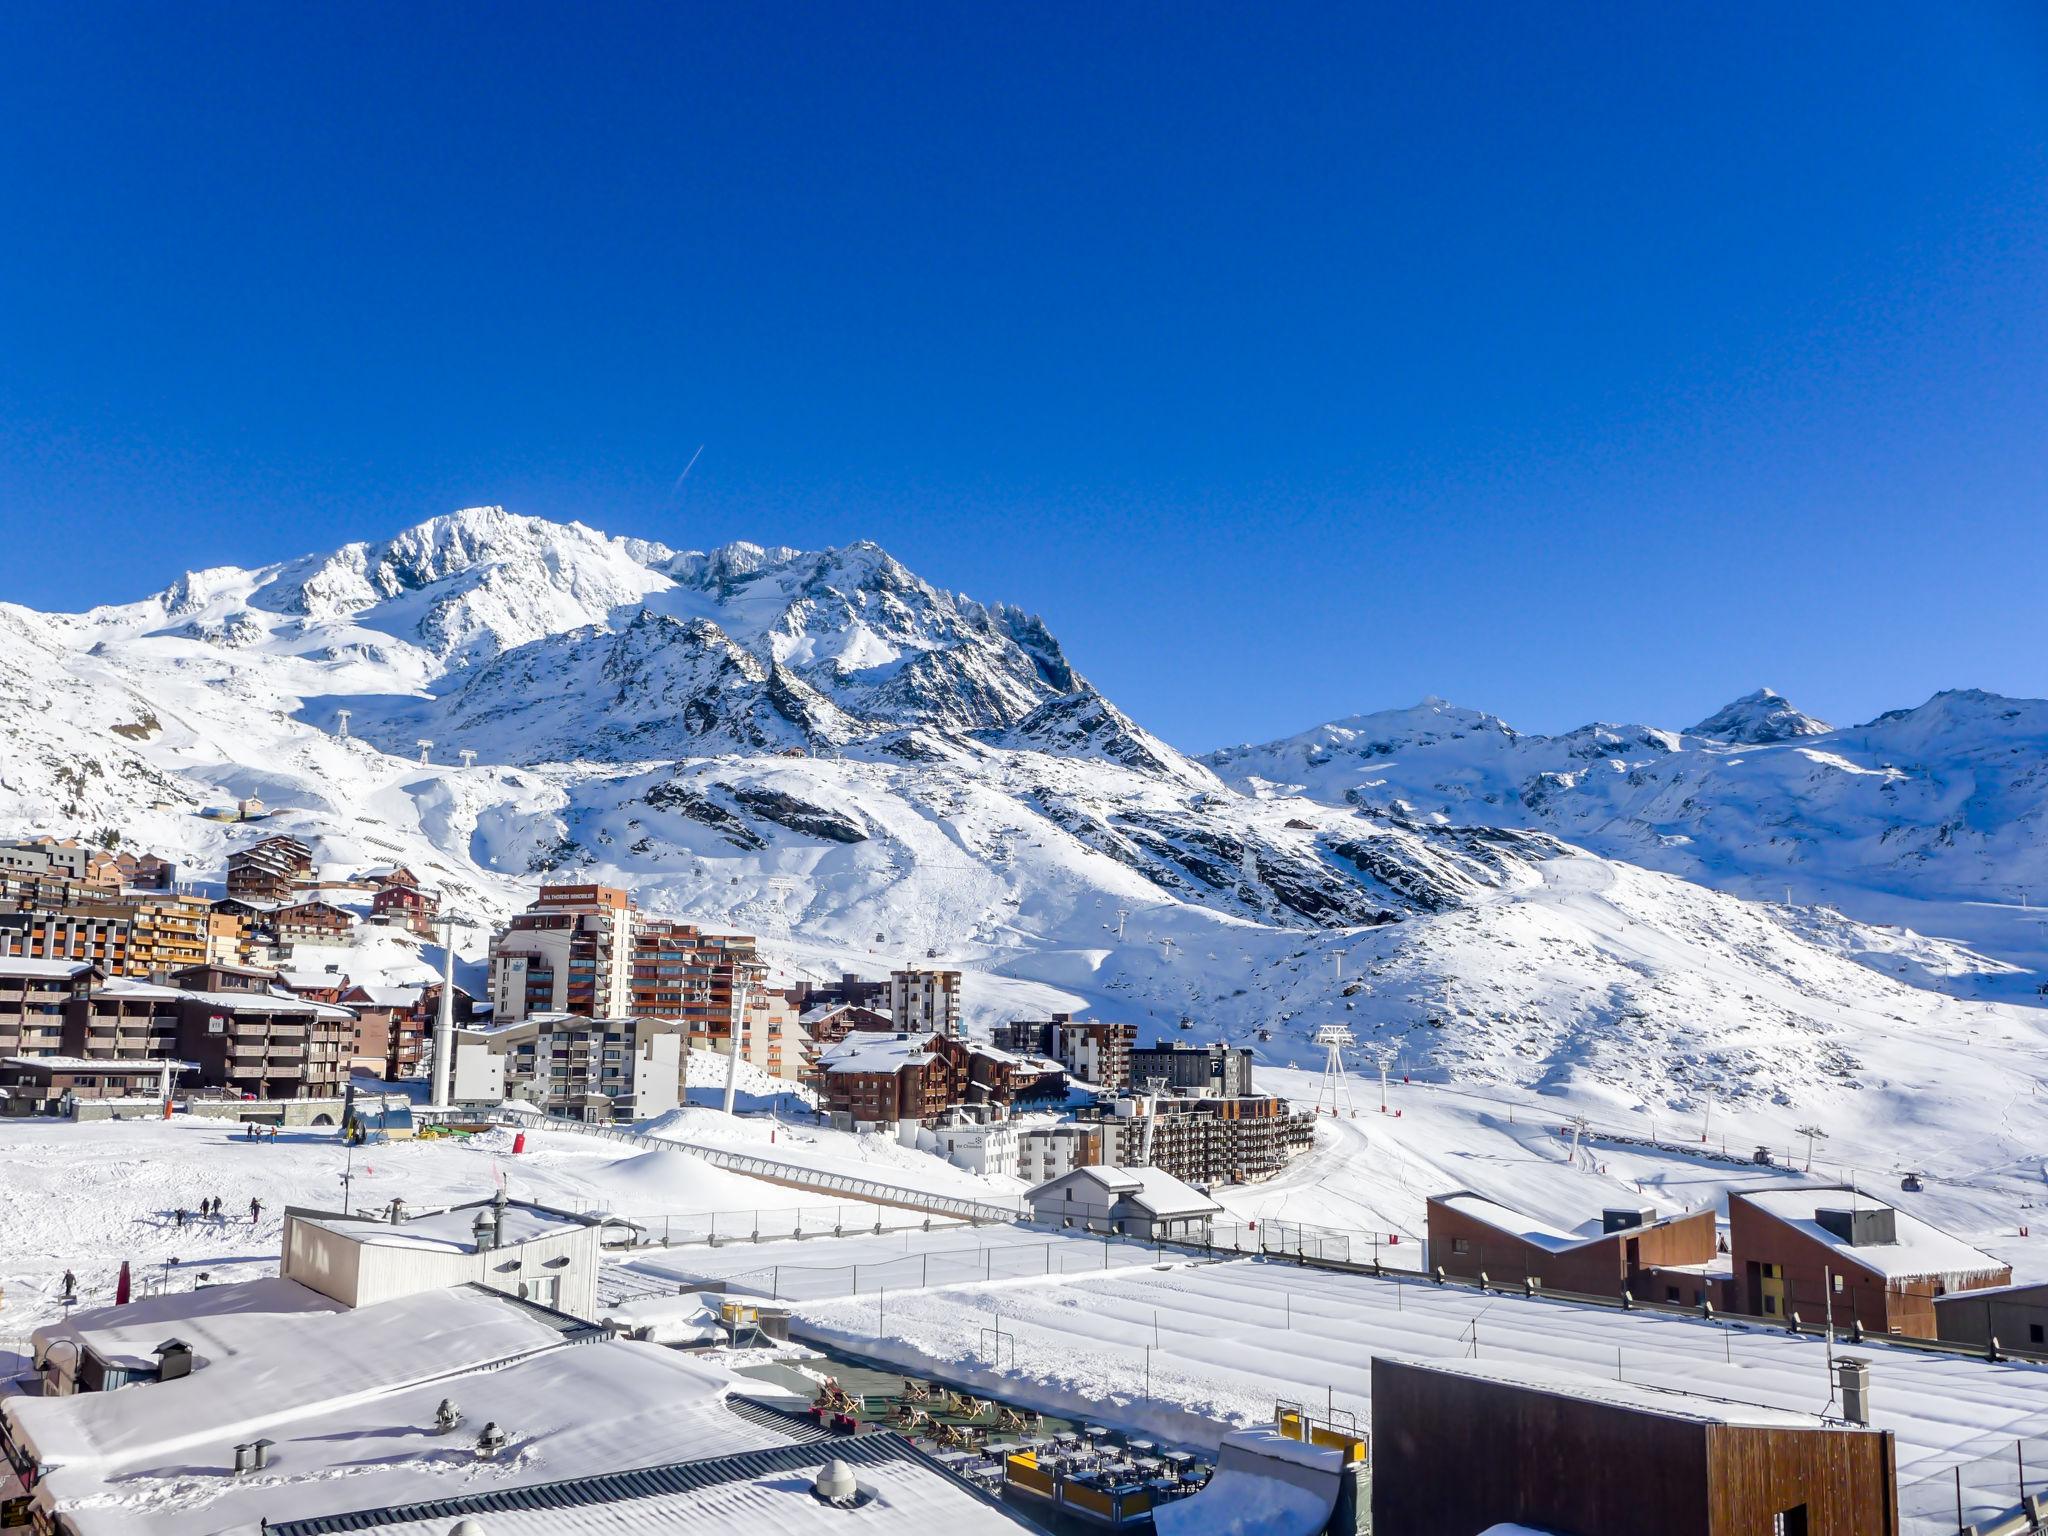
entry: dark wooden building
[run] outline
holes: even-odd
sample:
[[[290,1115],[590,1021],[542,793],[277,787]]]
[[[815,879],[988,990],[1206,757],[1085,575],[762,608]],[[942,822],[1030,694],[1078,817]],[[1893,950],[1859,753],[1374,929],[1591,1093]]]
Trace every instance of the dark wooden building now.
[[[1598,1536],[1898,1536],[1895,1446],[1890,1433],[1824,1421],[1809,1415],[1553,1372],[1536,1373],[1479,1361],[1414,1362],[1375,1357],[1372,1371],[1373,1527],[1376,1536],[1473,1536],[1499,1523]]]
[[[1955,1237],[1868,1194],[1846,1187],[1813,1186],[1729,1194],[1730,1239],[1741,1311],[1818,1325],[1831,1316],[1835,1325],[1930,1339],[1938,1336],[1935,1301],[1948,1293],[2009,1284],[2011,1267]]]
[[[1532,1280],[1546,1289],[1613,1298],[1625,1290],[1638,1299],[1695,1307],[1705,1300],[1725,1310],[1730,1300],[1728,1259],[1718,1252],[1718,1224],[1712,1207],[1665,1217],[1637,1207],[1603,1210],[1598,1227],[1569,1233],[1467,1190],[1431,1198],[1427,1204],[1428,1263],[1451,1276],[1516,1286]]]

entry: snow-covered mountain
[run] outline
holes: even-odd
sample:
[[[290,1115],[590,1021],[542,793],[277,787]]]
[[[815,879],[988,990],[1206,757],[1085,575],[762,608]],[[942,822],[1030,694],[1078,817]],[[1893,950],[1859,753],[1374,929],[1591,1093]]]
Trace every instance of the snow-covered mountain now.
[[[760,933],[785,964],[823,974],[937,957],[967,967],[976,1016],[1077,1006],[1248,1041],[1286,1061],[1319,1023],[1345,1021],[1417,1070],[1649,1102],[1802,1105],[1845,1099],[1892,1070],[1887,1037],[2039,1039],[2040,1013],[1943,996],[2015,994],[2017,971],[1975,949],[1823,910],[1746,901],[1793,867],[1901,898],[2024,877],[2040,856],[2039,775],[2048,707],[1957,694],[1850,731],[1833,731],[1765,691],[1684,732],[1601,726],[1543,739],[1437,701],[1195,761],[1147,732],[1090,685],[1037,617],[936,589],[868,543],[814,553],[740,543],[696,553],[491,509],[472,509],[372,542],[263,568],[193,571],[147,599],[65,616],[0,606],[0,832],[119,830],[210,880],[251,832],[198,816],[204,806],[255,793],[338,870],[404,860],[489,918],[514,910],[550,874],[633,885],[648,908]]]
[[[1432,699],[1410,709],[1352,717],[1264,746],[1226,749],[1204,761],[1244,792],[1351,806],[1392,826],[1483,825],[1545,832],[1600,853],[1750,896],[1837,905],[1853,917],[1943,932],[2032,969],[2048,959],[2040,897],[2048,893],[2048,703],[1959,689],[1853,727],[1828,727],[1766,689],[1737,700],[1688,731],[1596,723],[1559,736],[1524,736],[1497,718]]]

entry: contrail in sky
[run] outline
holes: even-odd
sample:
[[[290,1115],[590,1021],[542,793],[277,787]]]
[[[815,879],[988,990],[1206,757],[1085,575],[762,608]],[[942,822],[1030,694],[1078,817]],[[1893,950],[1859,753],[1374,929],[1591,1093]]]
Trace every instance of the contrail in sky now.
[[[671,497],[679,492],[690,471],[703,451],[704,445],[700,444],[699,448],[694,452],[689,462],[672,487]]]

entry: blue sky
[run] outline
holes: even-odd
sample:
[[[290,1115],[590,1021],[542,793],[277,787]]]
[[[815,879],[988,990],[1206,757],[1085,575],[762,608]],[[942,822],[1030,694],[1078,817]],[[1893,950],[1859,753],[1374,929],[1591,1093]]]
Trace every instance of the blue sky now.
[[[1845,721],[1959,685],[2048,693],[2040,620],[2048,503],[2048,13],[2035,6],[958,6],[429,7],[148,5],[0,10],[0,598],[57,608],[140,595],[189,566],[280,559],[486,501],[696,547],[738,538],[806,545],[873,537],[934,582],[1042,610],[1081,667],[1147,725],[1194,749],[1438,694],[1547,730],[1602,717],[1685,724],[1760,682]]]

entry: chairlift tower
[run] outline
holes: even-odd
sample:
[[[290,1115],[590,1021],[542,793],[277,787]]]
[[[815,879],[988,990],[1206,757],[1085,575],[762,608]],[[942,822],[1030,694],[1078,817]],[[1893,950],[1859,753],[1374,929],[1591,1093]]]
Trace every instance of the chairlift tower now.
[[[420,751],[419,764],[424,767],[430,763],[430,753],[434,743],[432,739],[416,739],[416,745]]]
[[[349,739],[349,721],[353,712],[347,709],[339,709],[336,713],[336,735],[338,739]]]
[[[473,767],[477,754],[476,749],[460,749],[458,754],[461,761],[461,765],[465,770]]]
[[[1329,1111],[1334,1118],[1341,1116],[1340,1099],[1352,1118],[1356,1117],[1355,1102],[1350,1091],[1348,1070],[1343,1059],[1344,1048],[1357,1044],[1354,1032],[1345,1024],[1329,1024],[1318,1027],[1312,1041],[1325,1049],[1325,1059],[1316,1102],[1316,1113],[1321,1114],[1326,1094],[1329,1101]]]

